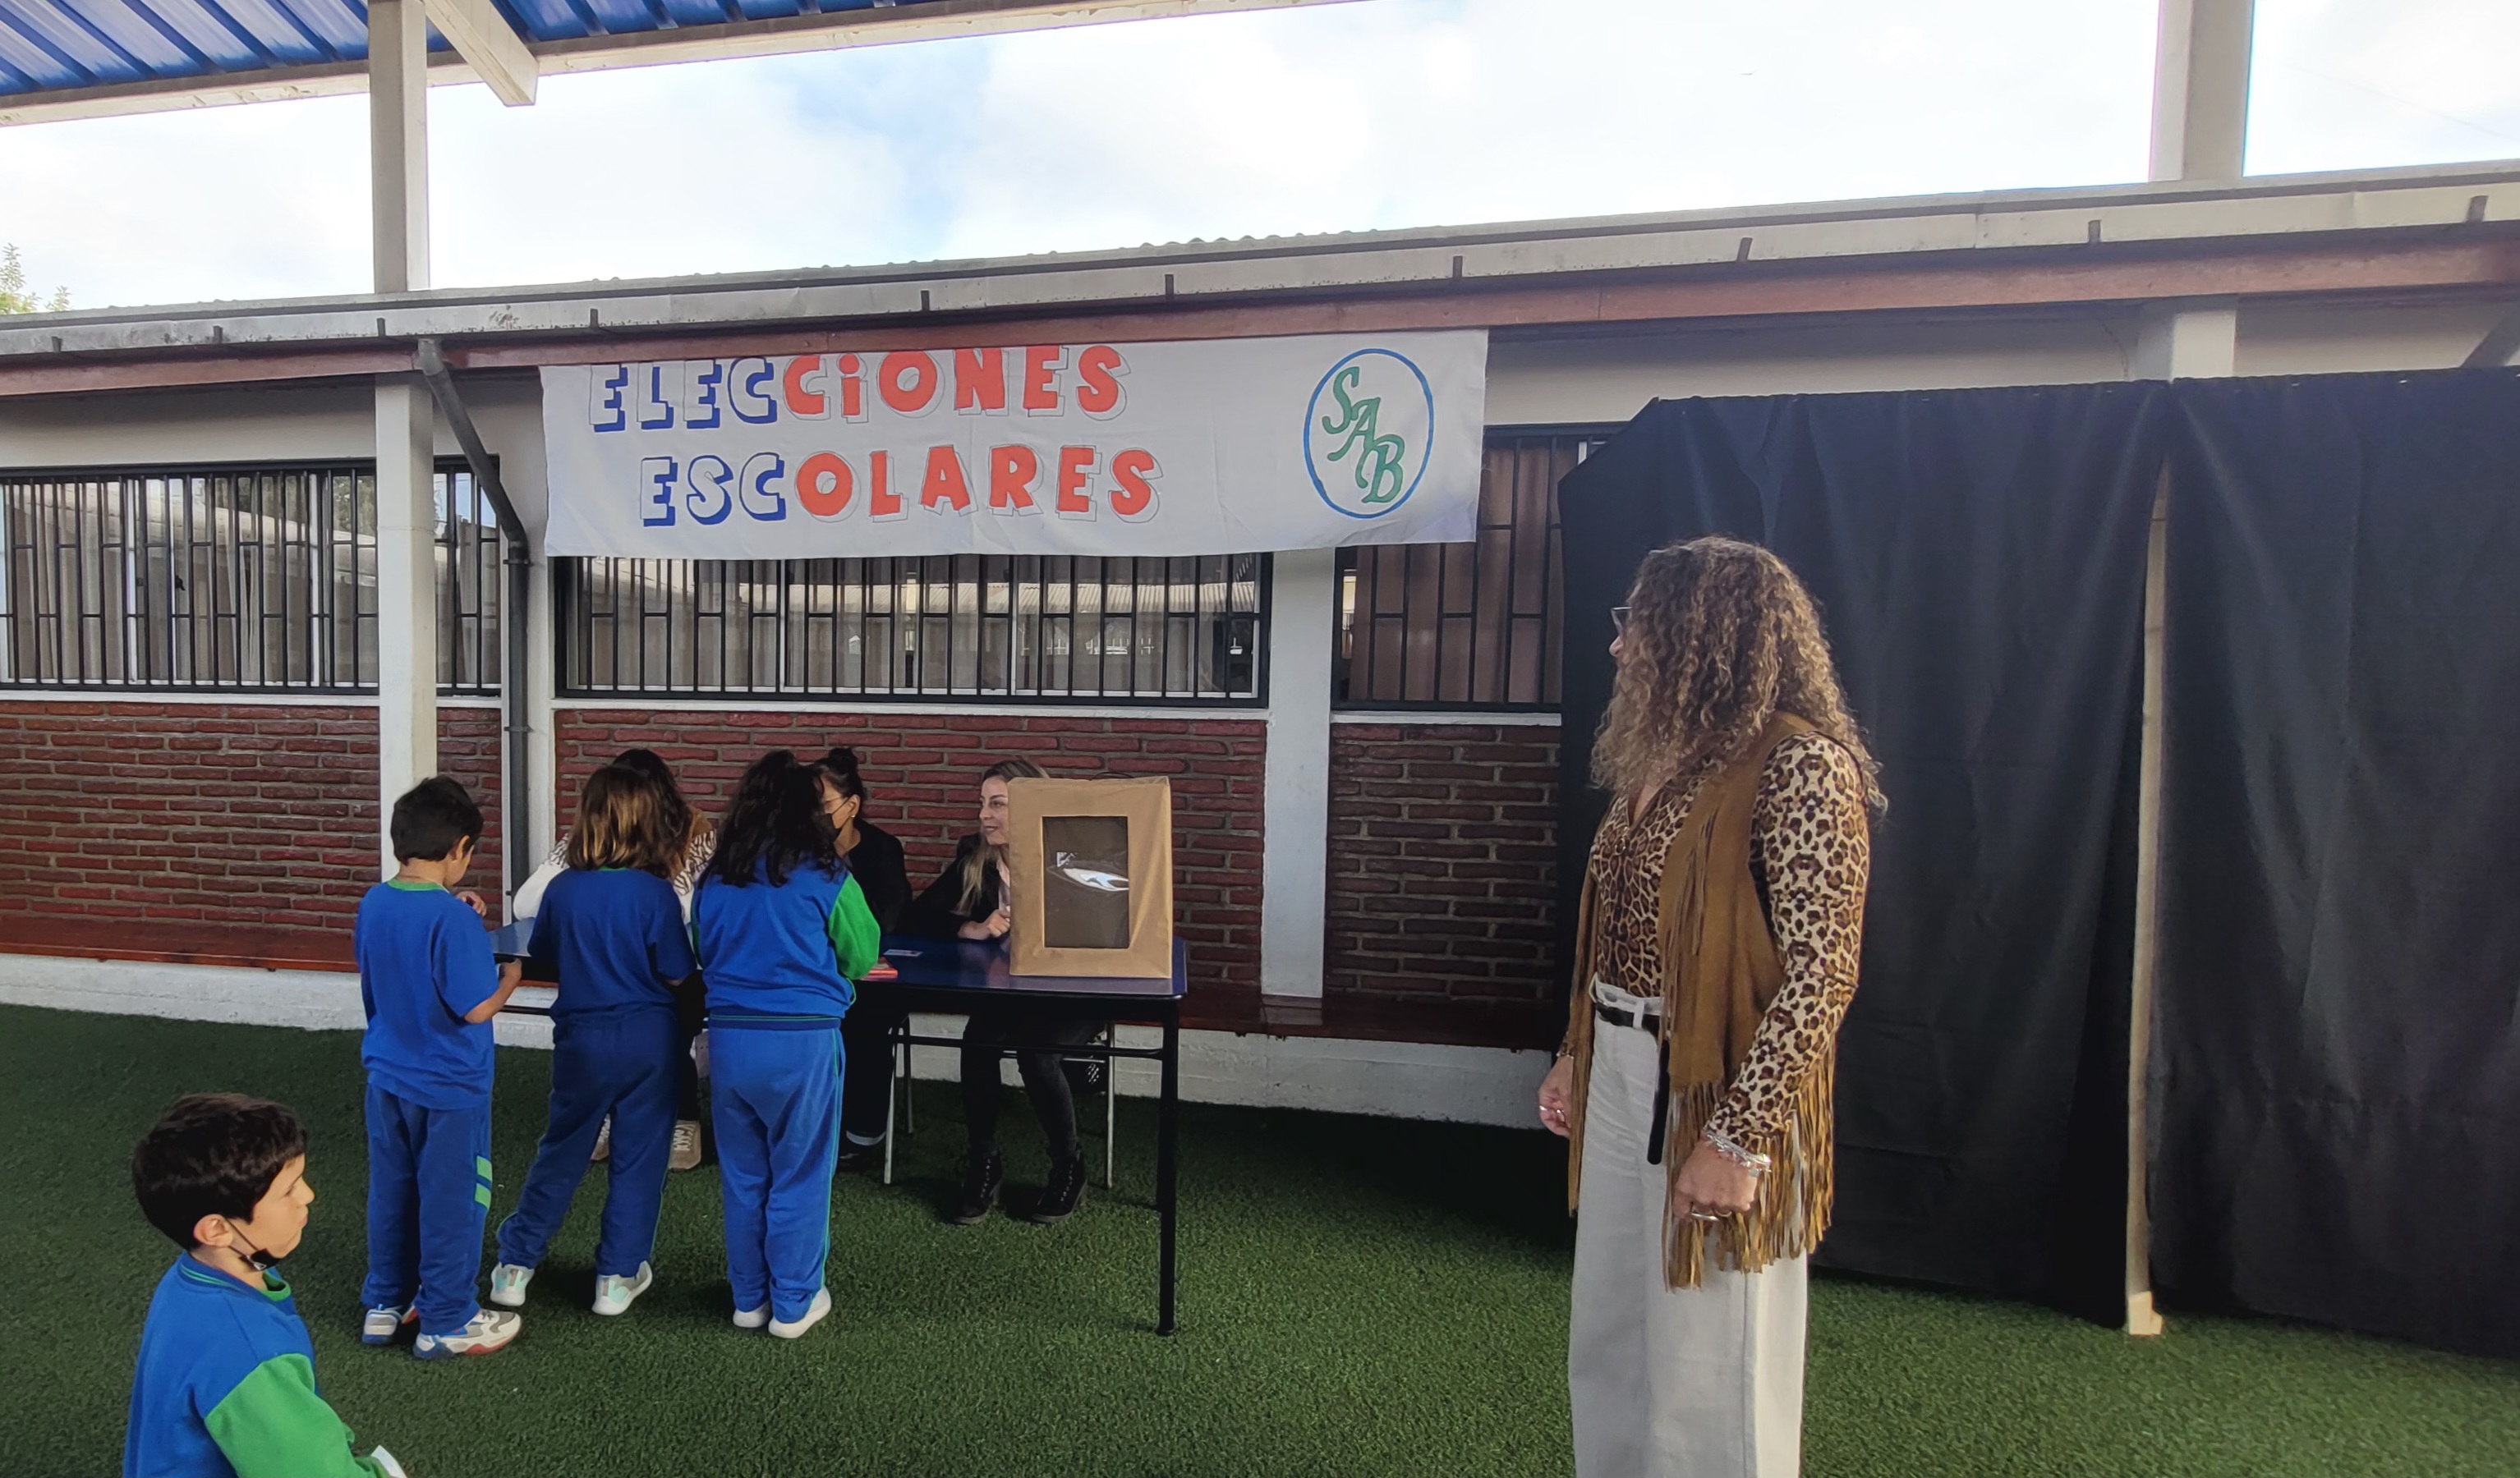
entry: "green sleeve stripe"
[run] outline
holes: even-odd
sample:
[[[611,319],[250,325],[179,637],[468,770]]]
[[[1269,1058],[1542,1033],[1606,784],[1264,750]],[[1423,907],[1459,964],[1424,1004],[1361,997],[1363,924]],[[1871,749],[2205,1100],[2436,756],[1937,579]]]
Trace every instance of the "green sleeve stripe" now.
[[[205,1415],[206,1431],[241,1478],[364,1478],[377,1470],[352,1452],[352,1433],[317,1393],[310,1361],[300,1354],[272,1357],[257,1366]]]
[[[880,930],[855,875],[846,876],[832,908],[827,926],[841,974],[852,982],[862,979],[880,959]]]

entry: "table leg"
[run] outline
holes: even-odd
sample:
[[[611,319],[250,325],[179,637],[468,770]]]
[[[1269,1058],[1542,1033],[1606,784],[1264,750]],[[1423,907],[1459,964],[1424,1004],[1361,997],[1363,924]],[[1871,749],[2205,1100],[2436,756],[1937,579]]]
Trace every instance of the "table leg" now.
[[[1176,1251],[1177,1149],[1179,1092],[1179,1022],[1177,1013],[1168,1015],[1162,1025],[1162,1054],[1160,1060],[1159,1128],[1156,1174],[1156,1193],[1159,1218],[1159,1335],[1172,1335],[1176,1326]]]

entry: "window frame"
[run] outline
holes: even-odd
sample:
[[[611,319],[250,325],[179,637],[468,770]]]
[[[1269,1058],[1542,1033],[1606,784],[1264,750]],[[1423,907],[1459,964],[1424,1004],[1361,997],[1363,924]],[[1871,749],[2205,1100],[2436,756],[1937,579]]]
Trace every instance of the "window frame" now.
[[[1351,632],[1357,629],[1349,586],[1368,551],[1401,549],[1412,561],[1422,552],[1435,555],[1437,685],[1442,683],[1443,629],[1448,621],[1468,621],[1472,646],[1471,690],[1476,688],[1480,541],[1347,547],[1338,551],[1331,599],[1331,708],[1334,716],[1552,715],[1561,712],[1563,700],[1545,697],[1549,673],[1562,670],[1564,608],[1562,548],[1556,514],[1556,486],[1549,487],[1545,532],[1549,546],[1542,574],[1541,698],[1534,700],[1352,696],[1347,690],[1353,677]],[[1482,432],[1481,516],[1485,511],[1485,468],[1488,455],[1504,444],[1576,441],[1576,465],[1580,465],[1622,429],[1623,422],[1488,425]],[[1447,552],[1468,551],[1471,605],[1463,611],[1444,610]],[[1508,608],[1512,603],[1513,564],[1509,560],[1503,578]],[[1479,523],[1479,533],[1502,527],[1516,539],[1515,525]],[[1405,609],[1396,621],[1405,644],[1411,616]],[[1530,620],[1508,610],[1501,623],[1508,634],[1515,620]],[[1402,689],[1407,692],[1409,662],[1404,645]],[[1510,684],[1510,657],[1501,679]]]
[[[730,560],[626,561],[730,566],[838,563],[841,558],[890,561],[897,569],[891,588],[899,589],[898,564],[966,559],[1146,560],[1252,559],[1255,607],[1249,612],[1224,611],[1252,621],[1252,689],[1249,694],[1202,694],[1112,693],[1052,694],[979,691],[852,691],[786,686],[734,688],[689,685],[598,687],[576,681],[571,645],[585,624],[598,618],[575,609],[587,561],[605,557],[564,557],[552,560],[555,699],[563,703],[635,704],[644,701],[704,704],[734,708],[763,705],[856,708],[939,706],[1036,709],[1083,708],[1217,712],[1247,712],[1268,707],[1272,674],[1270,635],[1274,616],[1274,555],[1266,551],[1190,556],[1009,556],[993,554],[881,557],[870,556],[786,560]],[[986,605],[986,564],[974,583]],[[834,578],[828,587],[835,592],[848,583]],[[941,619],[959,620],[959,611],[949,609]],[[620,621],[618,611],[602,619]]]
[[[0,676],[0,694],[74,694],[132,698],[328,698],[354,701],[377,695],[382,672],[364,672],[358,636],[363,625],[372,631],[381,614],[371,608],[350,613],[350,681],[253,683],[207,680],[71,680]],[[378,465],[373,457],[311,458],[300,457],[0,468],[0,485],[52,483],[98,484],[248,476],[341,475],[374,480]],[[442,661],[455,651],[469,621],[475,654],[505,668],[504,643],[491,636],[492,601],[498,607],[495,619],[505,619],[504,563],[510,532],[499,525],[496,513],[476,486],[470,498],[496,538],[478,543],[480,572],[472,611],[461,609],[458,584],[451,578],[441,580],[433,597]],[[439,697],[460,699],[501,696],[502,681],[476,675],[469,680],[459,674],[436,685]],[[4,521],[0,523],[0,610],[13,610],[14,544]],[[450,515],[460,476],[471,476],[471,464],[460,456],[434,458],[431,478],[446,476]],[[358,554],[376,548],[374,527],[333,543],[350,553],[350,583],[356,600]],[[432,536],[450,577],[459,557],[456,519],[448,517],[446,536]],[[341,620],[338,610],[322,609],[311,599],[304,609],[310,649],[319,624]],[[238,620],[239,612],[212,610],[207,618],[220,624]],[[323,581],[310,575],[305,589],[316,592]],[[0,646],[10,642],[5,623],[0,623]],[[67,651],[68,641],[57,636],[55,649]],[[55,610],[50,617],[59,626],[66,614]],[[295,612],[283,612],[282,621],[294,620]],[[92,570],[82,563],[81,579]]]

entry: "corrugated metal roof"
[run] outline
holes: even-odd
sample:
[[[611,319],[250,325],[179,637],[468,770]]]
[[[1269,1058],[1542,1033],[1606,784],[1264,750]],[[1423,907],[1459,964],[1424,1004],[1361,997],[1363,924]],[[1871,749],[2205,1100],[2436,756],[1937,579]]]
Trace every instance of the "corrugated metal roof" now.
[[[366,7],[358,0],[0,0],[0,97],[134,82],[159,81],[362,61],[366,54]],[[876,8],[876,0],[492,0],[498,10],[528,43],[627,35],[811,14],[835,14]],[[431,28],[431,51],[446,51],[448,43]],[[933,4],[940,0],[899,0],[902,9]]]

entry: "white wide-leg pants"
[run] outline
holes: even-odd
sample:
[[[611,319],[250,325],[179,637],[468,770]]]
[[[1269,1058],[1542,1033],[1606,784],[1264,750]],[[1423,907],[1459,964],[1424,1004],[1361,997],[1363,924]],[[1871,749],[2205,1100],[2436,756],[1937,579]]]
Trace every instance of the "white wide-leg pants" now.
[[[1663,1283],[1661,1246],[1667,1189],[1666,1167],[1645,1161],[1657,1074],[1656,1043],[1649,1032],[1597,1020],[1586,1105],[1568,1365],[1576,1468],[1579,1478],[1792,1478],[1799,1468],[1807,1303],[1807,1262],[1802,1257],[1750,1274],[1709,1269],[1698,1288],[1672,1291]],[[1596,983],[1597,1000],[1634,1011],[1645,1003],[1622,990]],[[1684,1155],[1693,1146],[1675,1143],[1665,1152]]]

